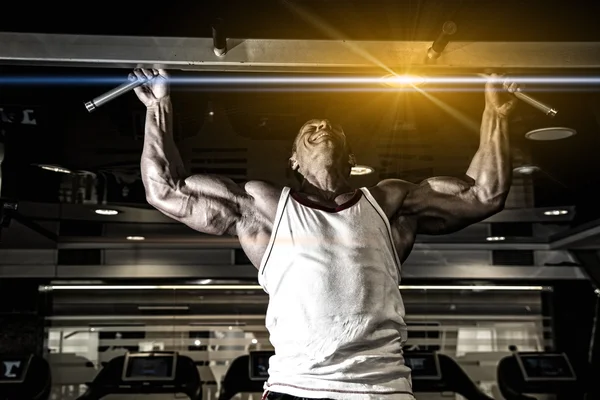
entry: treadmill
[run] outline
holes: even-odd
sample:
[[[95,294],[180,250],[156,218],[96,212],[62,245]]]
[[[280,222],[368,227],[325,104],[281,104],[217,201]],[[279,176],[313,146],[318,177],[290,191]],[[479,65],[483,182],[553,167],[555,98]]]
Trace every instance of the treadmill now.
[[[592,387],[591,383],[600,377],[589,376],[590,368],[586,365],[573,365],[566,353],[554,352],[514,352],[513,355],[503,358],[499,363],[497,371],[499,389],[506,400],[532,400],[538,398],[530,395],[550,394],[556,395],[558,399],[578,400],[593,399],[598,399],[598,393],[594,395],[588,393]]]
[[[494,400],[480,390],[454,360],[447,356],[432,352],[405,352],[404,356],[406,364],[412,369],[413,392],[452,392],[460,394],[468,400]],[[274,351],[254,351],[247,355],[241,356],[234,360],[228,369],[222,380],[219,400],[229,400],[239,393],[262,393],[264,384],[268,379],[269,358],[274,355]]]
[[[495,400],[483,392],[469,377],[459,365],[451,357],[431,351],[427,352],[406,351],[404,355],[406,365],[411,368],[412,385],[414,393],[455,393],[459,394],[468,400]]]
[[[172,394],[183,393],[191,400],[202,400],[202,387],[199,374],[195,364],[191,358],[180,355],[176,352],[136,352],[117,357],[108,362],[91,383],[86,383],[88,390],[77,400],[97,400],[112,394]]]

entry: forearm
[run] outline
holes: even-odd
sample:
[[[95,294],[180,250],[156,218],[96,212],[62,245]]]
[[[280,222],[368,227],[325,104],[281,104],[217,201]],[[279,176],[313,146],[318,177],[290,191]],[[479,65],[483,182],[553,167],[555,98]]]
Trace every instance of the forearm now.
[[[177,187],[179,181],[186,178],[185,168],[173,137],[172,106],[169,97],[161,100],[156,104],[147,108],[146,116],[144,145],[141,162],[141,172],[147,195],[151,200],[166,196],[165,191]]]
[[[472,161],[466,174],[473,179],[474,183],[473,189],[480,201],[486,203],[503,204],[509,191],[511,185],[512,171],[507,117],[492,109],[486,108],[483,114],[481,128],[479,148]]]

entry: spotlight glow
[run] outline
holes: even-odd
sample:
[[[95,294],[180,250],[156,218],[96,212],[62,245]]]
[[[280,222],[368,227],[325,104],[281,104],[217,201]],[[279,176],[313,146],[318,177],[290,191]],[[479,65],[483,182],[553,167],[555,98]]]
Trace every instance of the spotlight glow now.
[[[366,175],[370,174],[374,172],[374,169],[371,167],[363,165],[357,165],[351,168],[351,175],[356,176],[362,175]]]
[[[544,212],[544,215],[551,216],[555,216],[564,215],[568,214],[568,211],[566,210],[550,210]]]
[[[491,237],[487,237],[486,240],[489,241],[504,241],[505,239],[505,237],[499,236],[495,236]]]
[[[145,237],[141,236],[129,236],[128,235],[127,240],[134,241],[141,241],[145,240]]]
[[[518,174],[525,175],[531,175],[536,172],[540,170],[540,168],[534,165],[522,165],[524,166],[520,166],[513,169],[513,172]]]
[[[70,174],[72,173],[72,171],[66,168],[61,167],[56,165],[42,164],[37,164],[37,166],[45,170],[46,170],[59,173]]]
[[[382,78],[383,84],[390,87],[400,88],[413,87],[420,86],[426,82],[425,78],[419,76],[409,75],[387,75]]]
[[[119,213],[119,211],[111,209],[97,209],[96,208],[95,213],[99,215],[110,216],[118,215]]]

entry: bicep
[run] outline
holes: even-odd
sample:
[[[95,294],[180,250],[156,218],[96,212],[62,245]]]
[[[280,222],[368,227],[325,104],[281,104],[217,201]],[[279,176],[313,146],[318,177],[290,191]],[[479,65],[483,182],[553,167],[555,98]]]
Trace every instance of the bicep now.
[[[413,187],[407,196],[403,209],[406,213],[415,217],[417,221],[417,232],[431,235],[451,233],[457,231],[482,220],[494,214],[498,210],[481,201],[478,195],[476,186],[468,180],[451,177],[438,177],[428,179]]]
[[[243,189],[230,179],[225,177],[208,175],[194,175],[178,182],[174,187],[153,188],[161,192],[151,204],[166,215],[189,226],[193,229],[204,233],[216,235],[235,234],[236,228],[243,215],[243,210],[251,198]]]

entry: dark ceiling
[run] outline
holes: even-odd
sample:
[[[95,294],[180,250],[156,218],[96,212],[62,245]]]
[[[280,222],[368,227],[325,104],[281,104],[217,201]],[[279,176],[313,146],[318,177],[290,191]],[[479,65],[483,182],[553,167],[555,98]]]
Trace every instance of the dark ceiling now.
[[[58,1],[39,3],[34,6],[21,2],[4,2],[2,6],[3,19],[2,31],[86,34],[163,36],[211,37],[210,22],[217,17],[223,18],[230,38],[273,38],[330,39],[333,32],[322,29],[327,25],[348,39],[363,40],[433,40],[444,20],[453,19],[459,27],[455,40],[508,41],[587,41],[600,39],[600,27],[597,19],[600,9],[598,2],[583,0],[540,1],[534,0],[368,0],[265,0],[257,1],[235,0],[212,1],[204,0],[151,5],[120,4],[116,7],[110,3],[62,2]],[[310,14],[310,22],[300,16]]]
[[[247,1],[196,2],[190,5],[180,2],[172,6],[128,3],[116,8],[101,4],[52,2],[33,6],[22,3],[3,4],[2,31],[84,34],[207,37],[211,36],[210,21],[217,17],[224,18],[228,37],[329,39],[342,37],[358,40],[434,40],[444,20],[453,19],[459,26],[456,41],[600,41],[600,4],[588,1],[541,2],[537,1],[324,1],[287,2]],[[196,137],[206,124],[214,124],[213,131],[228,126],[242,139],[260,143],[276,140],[292,140],[298,128],[308,118],[325,116],[343,123],[358,158],[369,148],[375,146],[382,161],[376,167],[379,179],[392,176],[417,181],[432,174],[459,175],[465,171],[478,143],[477,135],[463,128],[430,101],[417,93],[407,94],[399,100],[395,94],[377,93],[303,93],[292,91],[278,93],[223,91],[198,87],[176,87],[173,96],[178,122],[176,134],[181,144],[194,137],[206,148],[218,148],[211,136]],[[77,85],[0,86],[0,105],[7,112],[35,111],[37,125],[26,125],[3,122],[7,150],[4,169],[3,195],[23,200],[48,202],[73,201],[63,175],[40,170],[30,164],[48,163],[96,173],[104,181],[99,196],[111,204],[146,205],[140,181],[135,181],[141,151],[140,106],[132,94],[119,98],[93,114],[87,114],[82,103],[113,86],[82,84]],[[578,206],[577,224],[599,217],[595,189],[600,183],[599,137],[600,101],[597,88],[586,90],[543,91],[538,96],[561,111],[553,121],[523,103],[511,124],[515,152],[523,157],[516,164],[533,163],[541,166],[542,172],[526,179],[536,189],[532,206]],[[0,71],[2,75],[51,76],[91,76],[99,74],[125,78],[124,70],[15,67],[3,66]],[[483,107],[482,91],[468,93],[440,92],[433,96],[479,122]],[[522,137],[527,131],[548,126],[567,126],[577,130],[577,136],[558,142],[530,142]],[[287,152],[247,162],[261,163],[271,169],[286,169]],[[192,151],[186,161],[198,160],[195,172],[220,172],[202,165],[201,157]],[[283,3],[291,3],[313,16],[311,23]],[[247,178],[261,178],[249,170],[240,174]],[[206,116],[209,108],[215,110],[214,120]]]

